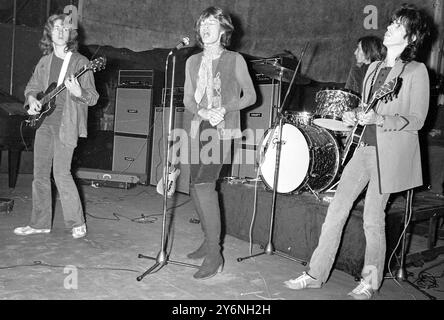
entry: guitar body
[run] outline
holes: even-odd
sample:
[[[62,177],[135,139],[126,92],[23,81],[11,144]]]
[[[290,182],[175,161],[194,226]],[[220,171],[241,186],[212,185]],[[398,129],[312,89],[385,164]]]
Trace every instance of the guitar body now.
[[[359,124],[355,126],[347,140],[345,149],[344,150],[344,156],[342,160],[342,166],[344,166],[349,162],[353,155],[355,151],[359,145],[361,141],[363,132],[365,128],[365,126],[359,125]]]
[[[170,171],[172,168],[172,171],[168,174],[167,195],[168,198],[171,198],[175,192],[176,188],[176,181],[178,177],[180,174],[180,169],[176,168],[173,166],[171,166]],[[156,191],[163,196],[164,194],[164,178],[162,177],[159,181],[156,187]]]
[[[385,84],[379,89],[375,93],[372,98],[370,103],[366,107],[364,112],[366,113],[375,107],[378,101],[382,99],[391,100],[397,96],[401,87],[402,83],[402,78],[398,76],[389,82]],[[347,140],[345,149],[344,149],[342,161],[342,166],[345,166],[353,156],[358,146],[361,141],[365,126],[360,124],[356,123],[350,135]]]
[[[42,106],[39,114],[27,116],[29,117],[25,121],[27,125],[37,130],[43,122],[46,117],[53,113],[56,107],[55,100],[57,95],[63,92],[66,88],[63,82],[58,87],[56,82],[52,82],[44,92],[38,94],[36,98],[38,99]],[[106,63],[106,58],[102,57],[92,60],[86,65],[76,72],[73,76],[76,79],[89,70],[95,72],[104,68]]]
[[[54,97],[48,102],[42,105],[42,107],[40,113],[35,115],[30,115],[27,120],[27,125],[35,129],[38,129],[43,122],[45,118],[51,114],[55,110],[56,104],[55,106],[55,101],[56,97]],[[37,96],[36,98],[40,101],[58,86],[56,84],[54,81],[45,91],[46,92],[40,92]]]

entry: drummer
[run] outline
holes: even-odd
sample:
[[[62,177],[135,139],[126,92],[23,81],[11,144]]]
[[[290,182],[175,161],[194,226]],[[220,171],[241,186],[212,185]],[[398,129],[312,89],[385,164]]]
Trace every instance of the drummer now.
[[[386,48],[383,44],[383,41],[379,37],[373,36],[366,36],[358,39],[357,43],[357,47],[354,53],[355,58],[356,62],[350,69],[346,83],[344,88],[352,91],[360,96],[362,88],[363,80],[369,66],[371,62],[383,60],[386,54]]]

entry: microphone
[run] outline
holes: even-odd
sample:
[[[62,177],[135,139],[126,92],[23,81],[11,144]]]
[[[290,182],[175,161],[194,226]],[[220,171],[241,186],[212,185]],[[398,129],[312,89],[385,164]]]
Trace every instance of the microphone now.
[[[180,50],[181,49],[185,46],[188,46],[190,42],[189,37],[185,37],[170,51],[169,55],[176,51]]]

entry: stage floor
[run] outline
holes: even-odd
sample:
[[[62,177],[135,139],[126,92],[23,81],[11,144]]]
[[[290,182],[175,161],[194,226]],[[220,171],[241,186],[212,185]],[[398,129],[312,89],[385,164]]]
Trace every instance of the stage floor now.
[[[53,231],[49,235],[14,236],[13,229],[28,222],[31,209],[31,188],[32,176],[28,174],[19,174],[16,188],[12,191],[8,187],[6,174],[0,174],[0,198],[9,198],[14,200],[13,212],[0,214],[0,300],[40,299],[51,300],[67,299],[96,300],[220,300],[346,300],[348,292],[356,286],[353,276],[340,270],[334,270],[330,279],[322,289],[313,289],[300,292],[287,289],[283,282],[300,274],[306,268],[300,264],[277,256],[266,255],[241,262],[235,260],[249,254],[249,243],[228,234],[225,238],[224,252],[225,267],[223,272],[210,279],[203,281],[194,280],[192,276],[196,269],[169,264],[139,282],[135,278],[153,265],[153,261],[138,258],[139,253],[154,256],[159,252],[162,226],[161,218],[163,199],[156,192],[154,186],[138,186],[132,189],[98,188],[82,185],[89,234],[84,239],[73,240],[69,231],[64,228],[60,205],[57,200]],[[168,203],[174,218],[174,223],[170,237],[170,257],[174,260],[197,264],[201,262],[186,259],[186,254],[201,244],[202,236],[199,224],[191,223],[190,219],[197,218],[187,195],[177,194]],[[424,296],[405,284],[401,287],[391,280],[386,280],[375,300],[425,300]],[[408,269],[414,280],[422,269],[432,267],[426,272],[439,276],[444,268],[444,262],[433,267],[444,259],[443,254],[435,260],[427,263],[422,267],[412,267]],[[442,278],[436,278],[440,286],[426,291],[440,299],[444,299],[444,283]],[[425,246],[428,239],[416,236],[415,246]],[[253,245],[253,252],[261,252],[259,245]]]

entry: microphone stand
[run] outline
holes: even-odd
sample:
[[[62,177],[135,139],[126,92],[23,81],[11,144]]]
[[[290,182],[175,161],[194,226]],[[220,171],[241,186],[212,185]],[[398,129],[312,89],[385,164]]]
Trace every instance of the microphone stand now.
[[[293,261],[298,262],[305,266],[307,262],[303,260],[292,257],[284,253],[275,250],[272,239],[273,239],[274,223],[276,204],[278,181],[280,160],[282,141],[282,136],[284,117],[282,112],[284,108],[291,89],[294,83],[295,78],[301,62],[306,50],[308,47],[308,43],[304,47],[301,57],[295,70],[284,100],[282,104],[280,104],[280,95],[279,98],[279,106],[277,114],[278,122],[277,128],[278,132],[278,139],[276,142],[276,158],[274,176],[273,186],[272,205],[272,209],[270,217],[270,225],[269,229],[268,242],[265,248],[262,252],[245,257],[237,258],[237,261],[240,262],[247,259],[265,254],[270,255],[275,254],[282,257]],[[280,78],[280,84],[282,84],[282,69],[279,76]],[[273,134],[270,133],[269,139],[272,139]],[[259,168],[260,171],[260,165]]]
[[[408,273],[405,267],[406,254],[407,250],[406,235],[408,226],[411,219],[412,214],[413,200],[413,189],[408,189],[406,195],[406,199],[405,210],[403,219],[404,227],[401,236],[402,237],[400,257],[399,268],[396,275],[391,274],[391,276],[384,277],[384,279],[391,279],[395,281],[400,281],[404,282],[408,284],[415,289],[420,292],[430,300],[436,300],[436,297],[431,295],[422,289],[417,285],[413,282],[408,279]]]
[[[170,163],[170,147],[173,139],[172,134],[175,110],[173,103],[173,99],[175,76],[175,71],[176,57],[171,50],[167,57],[165,69],[165,87],[167,90],[167,78],[169,57],[173,54],[172,65],[172,69],[171,88],[169,105],[170,109],[168,131],[168,135],[167,146],[164,150],[164,164],[163,187],[163,214],[162,223],[161,244],[161,248],[157,256],[158,257],[147,256],[139,253],[138,258],[143,258],[156,261],[154,265],[147,270],[141,275],[137,277],[137,281],[141,281],[146,275],[154,273],[158,271],[169,263],[176,265],[184,266],[194,268],[199,268],[199,266],[178,261],[170,260],[166,250],[166,244],[167,240],[166,233],[167,206],[168,178]],[[162,98],[163,106],[163,111],[165,111],[166,89],[165,94]]]

